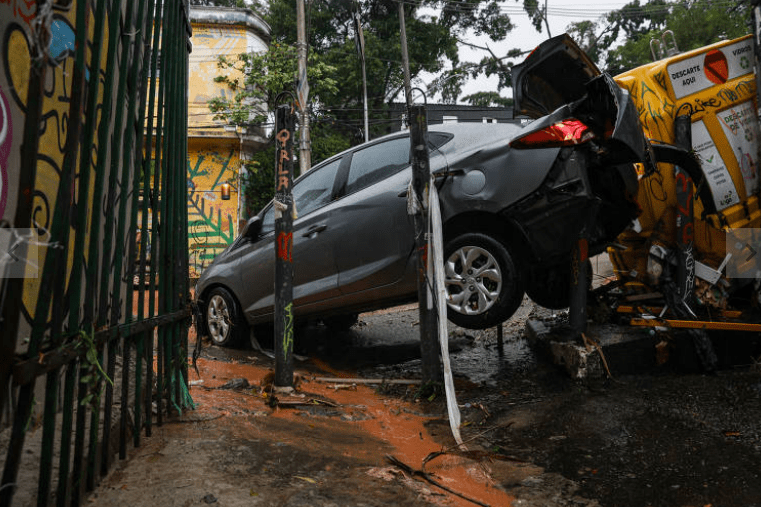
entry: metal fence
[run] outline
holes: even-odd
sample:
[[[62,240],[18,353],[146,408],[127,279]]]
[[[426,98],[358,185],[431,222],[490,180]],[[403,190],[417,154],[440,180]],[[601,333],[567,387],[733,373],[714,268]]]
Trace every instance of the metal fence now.
[[[35,237],[16,240],[38,250],[39,278],[2,278],[0,337],[0,416],[6,428],[0,432],[0,450],[5,458],[0,494],[0,505],[78,505],[110,467],[117,451],[124,460],[130,440],[134,446],[169,414],[193,406],[187,388],[187,340],[191,312],[188,280],[186,178],[187,142],[187,86],[190,27],[186,0],[42,0],[35,2],[12,0],[0,2],[0,26],[3,42],[0,100],[9,128],[11,139],[0,138],[0,169],[9,176],[3,187],[0,215],[7,230],[33,229]]]

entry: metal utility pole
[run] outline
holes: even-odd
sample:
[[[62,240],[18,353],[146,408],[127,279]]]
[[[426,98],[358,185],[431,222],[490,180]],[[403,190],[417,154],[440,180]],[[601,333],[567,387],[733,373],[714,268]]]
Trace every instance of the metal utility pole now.
[[[405,96],[408,109],[412,105],[411,90],[411,80],[409,66],[409,60],[407,44],[405,19],[404,10],[404,3],[399,1],[399,7],[398,7],[400,27],[401,45],[402,57],[404,76]],[[408,112],[408,118],[409,116],[409,110]]]
[[[413,218],[418,271],[418,290],[422,371],[422,382],[435,385],[442,383],[443,376],[439,354],[440,349],[437,336],[436,313],[428,287],[426,276],[429,247],[427,235],[427,197],[430,178],[429,160],[427,144],[427,122],[425,106],[412,106],[411,93],[411,84],[404,17],[403,3],[399,3],[399,10],[402,56],[405,79],[405,91],[410,129],[410,135],[412,162],[412,185],[413,195],[407,197],[415,204]]]
[[[362,68],[363,92],[364,116],[364,136],[365,142],[369,142],[369,122],[368,107],[367,90],[366,71],[364,49],[365,45],[359,9],[359,5],[355,14],[355,24],[357,48]]]
[[[299,142],[299,162],[300,174],[303,174],[311,168],[311,147],[309,125],[309,117],[307,107],[309,88],[307,76],[307,49],[306,34],[305,11],[305,0],[296,0],[297,6],[297,39],[298,61],[298,74],[297,95],[299,106],[300,139]]]
[[[293,195],[292,197],[294,117],[290,104],[279,106],[276,112],[276,191],[274,199],[275,213],[275,252],[276,256],[275,271],[275,315],[274,324],[275,374],[274,383],[275,389],[286,392],[292,390],[293,378],[293,344],[294,338],[293,287]]]

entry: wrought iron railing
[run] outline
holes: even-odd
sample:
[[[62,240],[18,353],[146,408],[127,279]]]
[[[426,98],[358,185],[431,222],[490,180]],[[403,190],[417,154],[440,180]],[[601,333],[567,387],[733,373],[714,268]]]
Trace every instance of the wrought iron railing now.
[[[159,425],[167,415],[193,406],[187,388],[187,341],[190,320],[187,245],[186,165],[187,155],[187,86],[190,27],[187,0],[38,0],[36,4],[20,0],[0,1],[0,27],[4,39],[0,98],[9,127],[24,126],[0,140],[2,170],[9,175],[2,191],[13,193],[13,210],[0,208],[5,227],[13,231],[32,227],[35,241],[18,241],[39,251],[39,278],[2,278],[2,332],[0,336],[0,415],[0,448],[5,460],[0,491],[0,505],[78,505],[109,469],[116,452],[125,459],[129,442],[139,447],[142,433],[150,437],[154,416]],[[24,474],[36,469],[33,482]],[[159,48],[162,68],[157,73]]]

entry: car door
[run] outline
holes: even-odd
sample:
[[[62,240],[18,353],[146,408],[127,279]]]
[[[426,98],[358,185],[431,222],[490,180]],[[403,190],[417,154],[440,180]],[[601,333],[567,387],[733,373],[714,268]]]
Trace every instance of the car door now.
[[[332,254],[334,244],[341,241],[340,230],[332,226],[330,221],[336,207],[334,185],[336,175],[343,159],[338,158],[316,167],[295,182],[293,192],[297,215],[293,225],[293,296],[296,309],[309,312],[323,302],[339,295],[337,266]],[[259,241],[245,247],[251,249],[246,255],[241,269],[243,279],[247,277],[247,269],[256,274],[256,279],[251,279],[246,300],[252,302],[245,309],[251,319],[260,321],[274,312],[274,275],[275,253],[274,210],[271,204],[262,214],[262,228]]]
[[[332,222],[344,241],[337,243],[334,253],[339,273],[338,287],[344,296],[351,295],[351,302],[357,304],[376,297],[375,288],[392,286],[401,280],[414,245],[413,228],[406,206],[406,190],[411,176],[409,136],[405,135],[376,143],[356,151],[352,154],[345,180],[341,188],[340,207],[334,211]],[[383,294],[390,297],[395,294]]]

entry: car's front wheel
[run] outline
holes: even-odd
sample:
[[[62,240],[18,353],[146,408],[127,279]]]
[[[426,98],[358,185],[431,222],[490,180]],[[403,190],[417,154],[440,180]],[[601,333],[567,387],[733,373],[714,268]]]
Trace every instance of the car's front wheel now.
[[[213,344],[226,347],[237,347],[244,343],[248,333],[248,327],[236,300],[228,290],[222,287],[215,287],[208,293],[206,307],[205,317],[207,332]]]
[[[499,241],[490,236],[480,233],[464,233],[447,242],[444,250],[445,264],[444,268],[449,320],[462,327],[473,329],[483,329],[495,326],[510,318],[521,304],[524,293],[523,280],[514,260],[507,248]]]

